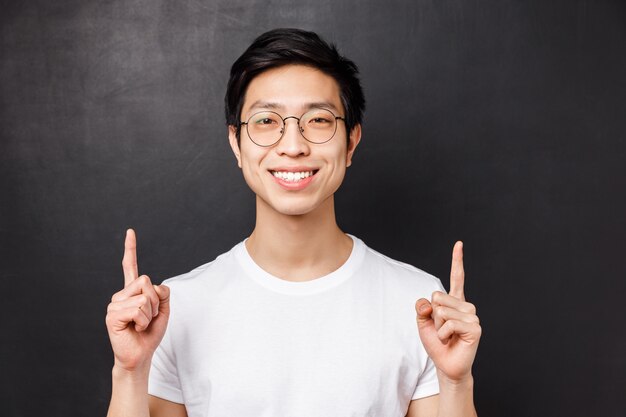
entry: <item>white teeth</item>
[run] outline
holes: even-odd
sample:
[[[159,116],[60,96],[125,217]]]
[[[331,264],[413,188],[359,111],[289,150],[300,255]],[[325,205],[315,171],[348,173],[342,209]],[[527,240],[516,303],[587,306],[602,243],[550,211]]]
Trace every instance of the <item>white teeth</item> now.
[[[290,182],[296,182],[300,181],[305,178],[309,177],[313,175],[313,171],[295,172],[274,171],[270,171],[274,176],[282,180]]]

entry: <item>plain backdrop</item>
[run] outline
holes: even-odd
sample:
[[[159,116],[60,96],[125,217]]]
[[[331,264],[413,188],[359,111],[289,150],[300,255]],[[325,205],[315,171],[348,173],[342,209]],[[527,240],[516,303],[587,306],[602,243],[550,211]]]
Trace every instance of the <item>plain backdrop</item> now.
[[[0,6],[0,295],[0,415],[5,416],[105,416],[110,394],[112,355],[104,323],[106,305],[124,283],[120,266],[125,228],[134,227],[138,233],[140,271],[159,281],[210,261],[249,235],[254,223],[254,198],[243,180],[228,145],[222,104],[230,65],[259,33],[277,27],[298,27],[319,32],[359,65],[368,104],[361,143],[336,200],[339,225],[377,250],[439,276],[447,288],[451,249],[455,239],[465,240],[468,299],[477,305],[484,332],[475,366],[476,402],[480,416],[626,416],[626,268],[624,264],[626,225],[626,3],[622,1],[334,0],[239,0],[1,1]]]

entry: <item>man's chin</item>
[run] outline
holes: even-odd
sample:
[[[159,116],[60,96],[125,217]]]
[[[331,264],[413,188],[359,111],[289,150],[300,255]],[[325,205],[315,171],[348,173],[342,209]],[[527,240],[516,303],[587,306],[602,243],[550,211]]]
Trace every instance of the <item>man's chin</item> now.
[[[316,211],[320,206],[320,204],[314,204],[308,199],[310,201],[266,201],[261,199],[260,203],[258,206],[258,211],[260,211],[257,215],[261,214],[261,211],[272,212],[275,214],[287,216],[306,216]]]
[[[302,205],[290,205],[286,206],[282,206],[274,207],[275,211],[283,215],[290,216],[305,216],[309,214],[315,210],[315,207],[308,206]]]
[[[310,216],[315,214],[328,215],[327,211],[334,212],[333,194],[323,199],[314,194],[295,196],[296,195],[286,196],[268,196],[268,198],[263,198],[263,196],[257,194],[257,215],[264,216],[263,212],[268,214],[272,213],[287,216]]]

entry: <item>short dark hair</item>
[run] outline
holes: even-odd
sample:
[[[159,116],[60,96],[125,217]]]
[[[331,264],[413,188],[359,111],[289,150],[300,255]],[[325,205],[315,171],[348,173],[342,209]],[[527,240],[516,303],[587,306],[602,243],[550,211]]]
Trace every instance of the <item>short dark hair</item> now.
[[[345,123],[348,134],[357,124],[361,124],[365,105],[365,101],[358,74],[358,68],[354,62],[340,55],[335,45],[326,42],[313,32],[290,28],[279,28],[267,32],[257,37],[242,55],[232,65],[225,98],[226,125],[234,126],[239,139],[241,123],[240,119],[245,95],[248,86],[253,79],[261,73],[267,70],[287,65],[306,65],[317,69],[334,78],[339,86],[341,99],[345,112]]]

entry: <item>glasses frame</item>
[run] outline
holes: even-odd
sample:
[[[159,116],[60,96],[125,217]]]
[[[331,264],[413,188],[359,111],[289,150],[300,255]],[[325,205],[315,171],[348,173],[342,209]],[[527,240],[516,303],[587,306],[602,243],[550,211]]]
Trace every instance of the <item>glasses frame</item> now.
[[[281,140],[285,133],[286,129],[286,120],[291,119],[297,119],[298,129],[301,135],[307,142],[315,144],[323,144],[329,142],[336,134],[338,125],[337,120],[341,120],[345,122],[345,117],[335,115],[331,110],[324,108],[312,108],[303,113],[300,117],[291,116],[283,117],[277,112],[266,110],[256,112],[251,115],[246,122],[240,121],[240,126],[245,125],[248,138],[256,145],[260,147],[270,147],[275,145]],[[335,128],[333,133],[330,138],[322,142],[315,142],[310,140],[304,136],[304,130],[300,124],[301,119],[308,113],[315,110],[324,110],[329,112],[335,118]],[[268,145],[261,145],[253,140],[248,128],[250,120],[259,113],[272,113],[278,116],[282,121],[282,125],[280,137],[274,142]]]

